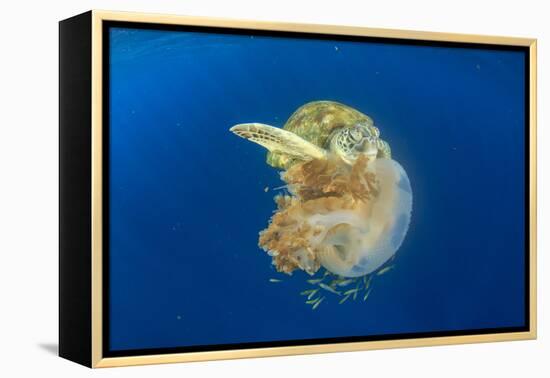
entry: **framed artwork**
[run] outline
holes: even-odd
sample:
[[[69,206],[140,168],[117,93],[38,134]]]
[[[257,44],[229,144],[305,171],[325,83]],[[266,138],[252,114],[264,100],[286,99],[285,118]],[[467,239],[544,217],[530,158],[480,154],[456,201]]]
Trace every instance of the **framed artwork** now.
[[[98,367],[415,346],[527,339],[536,337],[536,161],[536,41],[532,39],[449,34],[318,25],[308,25],[92,11],[60,22],[60,355],[86,366]]]

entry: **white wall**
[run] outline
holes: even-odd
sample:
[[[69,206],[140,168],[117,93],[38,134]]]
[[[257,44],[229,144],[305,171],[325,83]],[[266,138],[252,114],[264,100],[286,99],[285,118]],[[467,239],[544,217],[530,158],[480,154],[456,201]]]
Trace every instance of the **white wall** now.
[[[104,370],[96,372],[97,376],[199,376],[336,377],[340,375],[380,377],[391,376],[413,377],[544,376],[549,373],[550,348],[547,304],[543,296],[548,293],[548,262],[550,203],[546,193],[550,190],[548,162],[550,158],[548,121],[549,81],[547,68],[550,64],[548,14],[543,1],[525,0],[521,1],[439,0],[368,1],[232,0],[172,0],[36,1],[15,0],[2,2],[0,76],[1,105],[0,113],[0,284],[0,375],[7,377],[48,375],[73,377],[90,375],[91,371],[54,356],[52,350],[57,342],[57,147],[57,29],[57,21],[92,8],[312,23],[320,23],[467,33],[537,37],[539,41],[539,280],[539,340],[535,341],[408,349],[172,365]]]

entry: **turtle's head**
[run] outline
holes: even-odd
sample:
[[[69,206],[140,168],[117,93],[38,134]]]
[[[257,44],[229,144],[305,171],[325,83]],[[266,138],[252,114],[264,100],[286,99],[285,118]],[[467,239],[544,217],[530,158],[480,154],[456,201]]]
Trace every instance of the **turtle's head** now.
[[[360,155],[367,155],[369,160],[375,159],[378,153],[379,148],[382,142],[379,138],[379,130],[374,125],[367,123],[359,123],[351,127],[343,128],[337,131],[331,140],[331,150],[334,152],[348,164],[353,164]]]

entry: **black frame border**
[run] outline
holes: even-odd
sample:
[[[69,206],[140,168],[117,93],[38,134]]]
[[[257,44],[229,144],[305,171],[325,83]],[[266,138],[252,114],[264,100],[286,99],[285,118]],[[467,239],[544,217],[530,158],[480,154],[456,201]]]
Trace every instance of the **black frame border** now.
[[[91,168],[92,162],[91,119],[92,77],[91,73],[92,53],[92,12],[90,11],[59,22],[59,221],[59,258],[58,263],[59,273],[59,317],[58,324],[59,356],[86,366],[92,366],[92,306],[91,299],[92,283],[91,260],[91,227],[92,215],[91,192],[92,181]]]

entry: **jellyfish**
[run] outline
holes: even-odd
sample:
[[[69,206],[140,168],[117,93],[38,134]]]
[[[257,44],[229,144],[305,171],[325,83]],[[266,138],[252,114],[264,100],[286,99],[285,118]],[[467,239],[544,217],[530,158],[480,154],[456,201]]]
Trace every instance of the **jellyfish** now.
[[[352,278],[364,276],[377,270],[393,257],[405,238],[410,223],[412,207],[412,193],[409,178],[399,163],[392,159],[382,158],[370,162],[360,158],[351,168],[337,161],[313,161],[296,165],[280,176],[287,183],[288,195],[280,195],[275,198],[279,208],[271,220],[267,229],[260,233],[259,245],[272,257],[278,271],[289,273],[296,269],[301,269],[312,275],[321,267],[338,276]]]

